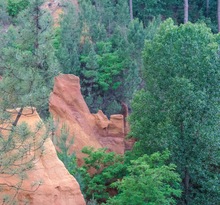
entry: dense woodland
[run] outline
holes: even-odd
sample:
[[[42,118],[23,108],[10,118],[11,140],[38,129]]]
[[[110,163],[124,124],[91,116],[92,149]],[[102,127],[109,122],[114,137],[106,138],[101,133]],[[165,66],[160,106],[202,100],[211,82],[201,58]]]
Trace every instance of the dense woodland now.
[[[41,6],[46,2],[42,0],[0,0],[0,74],[3,78],[0,82],[0,124],[9,123],[9,127],[0,126],[0,174],[18,175],[23,180],[25,171],[34,167],[32,160],[16,169],[11,168],[27,151],[24,146],[16,146],[15,138],[23,143],[35,134],[25,125],[17,125],[25,106],[36,107],[45,123],[49,123],[48,128],[54,127],[48,122],[48,97],[53,85],[53,78],[60,73],[73,74],[79,76],[81,81],[82,93],[90,109],[94,113],[100,109],[108,116],[115,113],[120,113],[122,101],[128,105],[130,114],[128,119],[131,127],[128,137],[137,139],[133,149],[123,156],[119,156],[113,153],[108,153],[105,149],[95,150],[88,147],[82,150],[87,156],[84,167],[77,167],[75,155],[69,155],[65,143],[68,133],[63,132],[63,141],[59,145],[62,152],[58,154],[71,174],[77,178],[85,198],[90,205],[100,204],[115,205],[216,205],[220,203],[220,137],[219,132],[220,112],[220,58],[219,53],[220,37],[218,33],[220,26],[220,2],[216,0],[164,0],[80,0],[77,7],[67,1],[60,4],[64,11],[60,18],[59,26],[55,26],[51,14]],[[16,119],[12,122],[7,108],[14,109],[18,107]],[[87,171],[92,167],[98,172],[91,176]],[[18,150],[10,158],[6,157],[11,150]],[[3,129],[8,131],[8,137],[2,137]],[[50,130],[48,129],[42,139],[42,143]],[[5,203],[11,203],[10,198],[5,198]],[[39,124],[35,130],[42,129]],[[39,144],[39,150],[43,144]]]

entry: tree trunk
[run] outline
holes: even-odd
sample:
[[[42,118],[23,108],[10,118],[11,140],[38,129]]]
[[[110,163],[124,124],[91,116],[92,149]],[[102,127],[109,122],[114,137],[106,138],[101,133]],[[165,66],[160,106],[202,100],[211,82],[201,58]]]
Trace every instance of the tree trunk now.
[[[21,109],[19,110],[15,120],[12,124],[14,127],[18,125],[17,124],[22,114],[23,110],[23,108],[19,108]]]
[[[188,4],[188,0],[184,0],[184,24],[188,22],[188,6],[189,8]]]
[[[206,17],[208,17],[209,13],[209,6],[210,0],[206,0]]]
[[[129,0],[129,4],[130,12],[130,18],[132,22],[133,19],[133,4],[132,0]]]
[[[184,187],[185,197],[184,201],[186,205],[188,204],[188,200],[189,190],[189,179],[190,181],[189,171],[187,167],[185,167],[185,169],[184,173],[185,171],[184,176]]]
[[[218,7],[217,5],[218,9],[217,7],[217,12],[218,26],[218,32],[220,32],[220,0],[218,0]]]

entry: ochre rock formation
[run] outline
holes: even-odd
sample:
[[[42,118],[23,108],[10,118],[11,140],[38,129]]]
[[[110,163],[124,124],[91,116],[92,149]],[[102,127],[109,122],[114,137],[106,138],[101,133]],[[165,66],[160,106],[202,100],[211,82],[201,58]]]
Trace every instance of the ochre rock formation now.
[[[58,125],[59,129],[64,125],[69,128],[69,132],[70,138],[72,137],[74,142],[72,147],[70,147],[70,152],[75,152],[78,159],[84,157],[81,153],[81,149],[85,146],[91,146],[97,148],[106,147],[109,151],[113,151],[119,154],[123,154],[125,150],[125,128],[123,115],[117,114],[110,116],[110,120],[106,117],[100,109],[97,114],[91,114],[87,105],[81,93],[80,88],[80,81],[78,77],[73,75],[67,74],[61,74],[55,78],[55,82],[53,91],[50,97],[49,104],[50,112]]]
[[[25,202],[31,205],[86,205],[82,194],[81,193],[79,185],[73,176],[69,174],[64,165],[58,158],[56,153],[55,148],[50,138],[47,138],[44,144],[44,152],[35,151],[28,154],[33,155],[35,153],[34,168],[26,172],[28,177],[28,178],[23,181],[22,185],[17,194],[15,190],[8,187],[17,183],[18,178],[11,176],[0,176],[0,183],[6,183],[10,186],[6,186],[3,192],[1,190],[1,197],[6,194],[12,197],[15,196],[13,200],[17,201],[19,205],[27,204]],[[41,120],[36,110],[26,108],[23,112],[23,114],[19,120],[19,123],[25,122],[29,125],[34,129],[35,125]],[[39,132],[39,137],[45,130],[44,126],[42,131]],[[5,204],[2,201],[1,204]],[[35,183],[35,186],[32,185]]]
[[[42,8],[45,9],[47,9],[51,14],[53,18],[55,25],[55,26],[59,26],[60,15],[63,13],[63,9],[64,5],[67,1],[70,3],[71,3],[76,6],[77,9],[78,7],[78,0],[48,0],[43,4]]]

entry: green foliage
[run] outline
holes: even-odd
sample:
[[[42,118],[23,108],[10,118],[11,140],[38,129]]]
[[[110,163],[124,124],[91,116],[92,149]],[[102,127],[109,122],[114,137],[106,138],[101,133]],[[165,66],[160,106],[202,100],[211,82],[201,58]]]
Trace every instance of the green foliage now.
[[[2,25],[6,25],[10,23],[10,17],[7,12],[7,1],[3,0],[0,0],[0,28],[1,26]]]
[[[61,37],[60,33],[61,31],[60,27],[56,27],[58,28],[54,28],[54,32],[53,45],[55,49],[56,52],[59,48],[60,46]]]
[[[105,202],[110,196],[111,190],[112,192],[111,185],[112,183],[119,179],[123,177],[125,173],[125,166],[123,163],[123,156],[117,155],[115,153],[111,152],[106,152],[106,149],[99,149],[96,151],[92,148],[85,147],[82,151],[83,153],[88,155],[84,160],[85,164],[84,165],[81,169],[82,176],[84,177],[84,184],[86,185],[84,189],[82,190],[85,195],[86,200],[93,199],[98,201],[99,202]],[[89,174],[89,172],[91,173],[93,174]]]
[[[76,75],[79,76],[80,68],[79,50],[80,44],[80,38],[82,30],[82,26],[77,12],[76,9],[72,3],[69,3],[66,5],[67,11],[62,17],[60,28],[56,28],[56,35],[54,39],[54,45],[56,49],[56,55],[60,63],[63,70],[61,71],[64,73],[71,73]]]
[[[128,175],[121,180],[119,180],[112,185],[113,187],[117,187],[119,194],[114,197],[109,199],[106,204],[111,205],[162,205],[176,204],[175,198],[181,196],[181,191],[179,186],[180,178],[178,174],[175,171],[176,166],[172,164],[166,165],[167,161],[169,158],[169,153],[170,152],[166,151],[161,154],[158,152],[151,155],[144,155],[135,160],[132,160],[130,165],[127,167]]]
[[[175,201],[173,197],[180,196],[180,191],[178,185],[180,179],[178,174],[174,172],[175,168],[174,164],[165,165],[170,155],[167,151],[162,154],[156,153],[151,156],[145,155],[137,159],[129,162],[128,158],[126,165],[124,162],[124,157],[111,152],[107,154],[106,149],[100,149],[96,151],[92,148],[85,148],[81,151],[89,156],[84,158],[85,164],[81,169],[81,173],[83,173],[85,188],[83,191],[85,193],[86,199],[93,199],[99,202],[107,202],[107,204],[145,204],[146,202],[154,204],[174,204]],[[119,194],[112,198],[110,198],[112,193],[117,193],[119,190]],[[129,201],[127,197],[127,196],[129,196]]]
[[[164,11],[164,6],[168,4],[166,2],[158,0],[150,0],[146,1],[140,0],[133,0],[133,10],[134,16],[138,18],[143,21],[144,25],[146,25],[154,18],[159,15],[163,15]],[[167,9],[166,10],[170,11],[168,8],[169,8],[168,6]]]
[[[143,74],[146,85],[144,89],[136,95],[133,104],[133,112],[130,118],[131,130],[131,135],[136,137],[139,141],[136,145],[136,155],[139,156],[144,153],[150,154],[156,151],[168,148],[171,152],[172,162],[177,165],[177,169],[183,181],[183,197],[180,203],[195,204],[214,204],[218,203],[220,194],[219,184],[219,145],[220,139],[218,135],[219,111],[219,66],[219,35],[213,35],[209,28],[203,24],[193,24],[189,23],[185,25],[175,26],[170,19],[162,24],[157,34],[153,39],[146,42],[144,53],[144,66]]]
[[[82,0],[79,4],[80,13],[72,6],[67,6],[61,22],[60,39],[60,45],[57,51],[57,56],[63,68],[63,73],[72,73],[80,77],[81,81],[82,93],[91,111],[95,112],[101,108],[108,116],[113,113],[120,112],[120,100],[129,104],[134,92],[138,89],[140,81],[139,74],[139,70],[142,66],[141,52],[143,48],[145,35],[145,31],[142,24],[137,20],[130,22],[128,5],[124,0],[114,1],[101,0],[95,1],[88,1]],[[115,109],[110,111],[110,107]],[[111,105],[114,101],[114,106]]]
[[[43,182],[40,178],[34,181],[28,182],[28,177],[27,172],[33,169],[37,158],[44,154],[44,143],[50,134],[51,129],[45,129],[44,124],[40,122],[31,128],[25,123],[21,123],[16,126],[12,126],[13,122],[12,122],[1,117],[0,122],[0,162],[1,166],[0,173],[1,182],[0,187],[0,202],[3,204],[17,204],[16,197],[19,191],[22,187],[24,183],[28,184],[32,187],[30,191],[36,191]],[[10,179],[11,177],[16,179],[15,181],[7,180],[7,178]],[[16,110],[7,111],[16,114]],[[11,190],[6,194],[5,190]],[[0,110],[0,114],[3,114],[2,110]],[[5,195],[1,194],[4,190]],[[30,110],[30,115],[32,114]],[[28,115],[28,113],[25,114]]]
[[[70,154],[69,152],[69,148],[71,147],[74,142],[73,141],[69,141],[68,136],[69,138],[69,132],[65,126],[64,125],[61,129],[61,132],[59,138],[57,135],[56,137],[58,140],[58,142],[55,142],[55,143],[59,150],[57,153],[57,154],[59,158],[64,164],[67,169],[70,173],[71,174],[75,176],[77,167],[76,158],[75,154],[73,153]]]
[[[20,12],[28,7],[29,3],[29,0],[7,0],[7,11],[10,16],[15,17],[20,13],[18,12]]]
[[[42,131],[42,124],[37,125],[35,130],[31,131],[27,124],[23,123],[18,126],[14,127],[11,129],[8,135],[3,133],[1,128],[0,137],[1,135],[0,146],[1,154],[0,158],[1,166],[1,170],[0,174],[7,174],[10,176],[17,175],[24,178],[26,177],[26,171],[31,169],[33,166],[33,162],[32,157],[28,159],[28,155],[35,149],[42,149],[43,144],[45,140],[45,138],[38,144],[34,145],[36,138],[36,133],[38,133],[41,129]],[[13,151],[14,149],[14,154],[8,155],[8,154]],[[26,161],[26,163],[22,163],[22,161]],[[30,138],[35,139],[33,140],[29,140]],[[1,184],[1,189],[3,185],[5,184]],[[2,129],[2,124],[1,127]]]
[[[2,38],[2,48],[0,52],[1,56],[0,63],[0,71],[3,76],[3,80],[0,82],[2,105],[5,108],[13,108],[29,106],[33,106],[37,108],[39,113],[44,117],[47,115],[48,105],[48,97],[53,85],[53,77],[58,73],[59,65],[55,57],[54,49],[52,43],[53,36],[52,27],[52,22],[48,13],[40,9],[41,3],[40,1],[34,1],[29,4],[27,9],[19,13],[17,20],[17,26],[11,26],[8,31]]]
[[[48,13],[41,10],[42,0],[10,0],[6,1],[0,0],[0,30],[5,32],[1,32],[0,39],[0,75],[4,76],[0,83],[0,125],[7,123],[11,125],[7,135],[3,137],[3,130],[8,129],[0,126],[0,161],[2,173],[19,176],[22,183],[26,176],[25,172],[34,166],[33,162],[34,158],[17,167],[17,161],[22,160],[33,147],[29,142],[30,138],[35,138],[41,126],[37,126],[35,131],[31,131],[25,124],[17,125],[19,119],[23,113],[23,108],[27,106],[36,107],[43,117],[48,114],[48,97],[53,84],[53,78],[59,71],[59,62],[63,68],[62,73],[72,73],[79,76],[81,80],[82,92],[92,112],[102,109],[106,114],[119,113],[121,100],[129,105],[134,93],[137,93],[132,106],[133,112],[130,118],[131,130],[130,135],[136,137],[137,141],[132,152],[125,157],[117,155],[104,149],[95,151],[91,148],[84,148],[82,152],[88,156],[85,160],[85,165],[81,168],[77,167],[75,155],[67,153],[72,142],[67,143],[68,139],[68,132],[64,127],[61,131],[62,136],[58,144],[61,152],[57,153],[71,174],[77,178],[89,204],[95,204],[107,201],[107,204],[147,204],[151,205],[162,204],[176,204],[175,199],[181,195],[178,185],[180,175],[182,182],[183,196],[177,203],[192,205],[207,204],[214,205],[220,202],[220,163],[218,127],[219,121],[219,47],[220,39],[219,35],[213,35],[210,30],[203,24],[191,24],[175,26],[172,21],[168,20],[160,26],[161,21],[171,16],[179,25],[183,20],[183,2],[178,0],[173,1],[145,0],[133,0],[134,16],[140,18],[130,21],[127,1],[121,0],[114,1],[104,0],[79,0],[79,11],[68,2],[59,27],[55,29],[55,35],[52,28],[53,23]],[[189,18],[191,22],[204,21],[216,32],[216,1],[206,1],[196,0],[189,3]],[[16,113],[16,120],[11,120],[11,113],[5,111],[11,107]],[[172,164],[167,164],[168,152],[158,153],[167,149],[170,150]],[[16,20],[16,26],[7,27],[11,19]],[[42,140],[42,144],[49,132],[47,130]],[[141,53],[144,48],[144,67]],[[111,199],[112,193],[119,194]],[[13,149],[15,154],[8,156]],[[143,43],[146,38],[145,49]],[[179,175],[174,172],[176,168]],[[137,92],[140,86],[142,90]]]
[[[144,26],[147,26],[152,20],[154,18],[160,15],[164,20],[168,18],[172,18],[175,22],[179,24],[183,23],[184,15],[184,2],[179,0],[168,0],[164,1],[158,0],[133,0],[133,9],[134,17],[136,17],[143,21]],[[215,32],[217,32],[217,1],[212,1],[208,0],[204,1],[199,0],[195,0],[193,1],[189,1],[189,21],[193,22],[194,23],[200,21],[206,22],[212,29]]]
[[[56,148],[60,151],[57,151],[57,154],[59,158],[64,164],[69,173],[75,177],[80,186],[82,190],[84,186],[83,179],[80,173],[80,169],[77,164],[77,161],[75,153],[70,153],[69,151],[71,147],[74,143],[74,141],[69,139],[70,138],[69,133],[69,131],[65,125],[63,125],[60,131],[60,136],[53,136],[53,143],[58,147]],[[53,131],[57,130],[56,129],[54,122],[51,124],[54,130]],[[72,137],[71,137],[72,139],[74,138]]]
[[[88,55],[89,56],[81,56],[81,63],[85,63],[85,67],[88,68],[84,71],[84,75],[85,79],[93,78],[94,79],[92,82],[94,87],[99,87],[99,90],[96,91],[103,92],[110,90],[110,86],[113,90],[115,90],[119,87],[121,83],[118,81],[115,82],[115,78],[121,73],[122,69],[122,63],[117,52],[118,51],[113,51],[112,47],[111,42],[105,42],[101,41],[96,43],[96,52],[92,49]]]
[[[161,16],[160,16],[156,18],[155,18],[150,22],[149,22],[147,27],[146,30],[146,35],[145,40],[152,40],[155,36],[159,29],[161,22],[162,24]]]
[[[1,176],[5,174],[20,179],[14,184],[3,183],[0,188],[11,189],[10,196],[14,193],[16,195],[27,176],[26,172],[34,167],[34,162],[36,159],[35,152],[43,155],[43,144],[50,133],[50,128],[44,131],[42,123],[37,125],[35,129],[20,123],[20,118],[24,115],[26,116],[34,114],[36,107],[41,115],[45,117],[48,113],[48,99],[53,83],[53,77],[57,74],[59,67],[56,60],[51,39],[53,39],[52,34],[52,22],[48,13],[40,9],[43,2],[40,0],[30,1],[27,8],[19,12],[16,21],[16,25],[11,25],[6,32],[1,33],[0,38],[0,73],[2,77],[0,82],[0,152]],[[39,181],[33,184],[33,191],[43,182]],[[15,203],[14,196],[7,198],[11,204]],[[23,112],[29,106],[30,113]]]

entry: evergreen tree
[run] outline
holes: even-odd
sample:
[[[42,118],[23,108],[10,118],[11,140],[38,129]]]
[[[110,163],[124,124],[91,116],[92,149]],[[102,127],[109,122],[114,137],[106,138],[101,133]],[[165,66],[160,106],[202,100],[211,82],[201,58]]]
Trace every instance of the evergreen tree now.
[[[177,23],[179,24],[184,23],[184,1],[176,0],[168,0],[164,1],[156,0],[133,0],[133,9],[134,17],[138,18],[143,21],[144,26],[146,27],[151,20],[155,17],[159,16],[159,14],[162,18],[164,20],[170,17],[171,18]],[[200,21],[204,21],[204,22],[211,27],[213,32],[217,32],[217,24],[216,11],[217,5],[217,1],[213,1],[205,0],[207,1],[195,0],[189,0],[188,5],[189,3],[188,12],[188,19],[189,21],[194,23]]]
[[[1,51],[0,69],[4,79],[1,82],[1,90],[2,106],[5,108],[15,108],[19,107],[22,108],[26,106],[33,106],[37,108],[39,113],[44,115],[47,113],[48,101],[48,97],[53,85],[53,77],[59,72],[59,67],[55,57],[52,42],[52,22],[48,13],[40,8],[43,1],[37,0],[30,2],[29,7],[21,12],[20,13],[17,19],[18,23],[16,26],[11,26],[7,33],[3,38],[3,49]]]
[[[80,72],[80,44],[82,32],[82,25],[80,20],[79,19],[79,15],[76,10],[75,6],[71,3],[67,3],[66,6],[67,10],[65,14],[61,16],[62,20],[60,26],[61,27],[56,28],[56,42],[55,46],[56,50],[56,55],[61,65],[63,74],[64,73],[72,73],[78,76],[79,76]]]
[[[0,0],[0,25],[5,26],[9,24],[10,23],[10,19],[11,19],[7,11],[7,1],[3,0]]]
[[[7,10],[9,15],[13,17],[16,17],[19,13],[21,11],[25,9],[25,7],[26,9],[29,3],[29,0],[7,0]]]
[[[35,106],[44,118],[47,114],[48,104],[48,97],[53,85],[53,77],[57,74],[59,67],[54,54],[52,42],[52,29],[51,31],[52,22],[49,14],[41,8],[43,1],[39,0],[34,0],[29,3],[27,8],[19,12],[15,26],[11,25],[6,34],[1,32],[0,67],[0,73],[3,77],[0,81],[0,150],[0,176],[16,176],[19,182],[15,184],[0,184],[0,191],[8,186],[17,192],[21,187],[23,182],[26,178],[26,171],[32,169],[34,165],[35,155],[28,154],[38,152],[43,154],[43,144],[50,131],[43,132],[42,127],[42,123],[36,125],[36,128],[30,128],[25,124],[19,122],[21,115],[33,114]],[[2,203],[15,203],[14,198],[5,197]],[[28,105],[30,108],[30,113],[23,112]]]
[[[149,22],[153,20],[153,18],[158,17],[156,16],[160,15],[164,16],[164,12],[163,8],[164,4],[167,6],[166,11],[169,12],[171,11],[170,7],[169,7],[167,2],[169,2],[170,1],[166,1],[166,4],[165,1],[153,0],[133,0],[133,11],[134,17],[138,18],[139,19],[143,22],[144,26],[147,26]],[[173,1],[173,4],[175,4],[175,1]]]
[[[144,68],[143,73],[146,84],[146,86],[135,98],[133,105],[133,112],[130,119],[131,129],[131,135],[135,137],[139,140],[136,145],[135,155],[139,156],[145,153],[151,154],[156,151],[160,151],[168,148],[171,152],[171,158],[182,178],[183,194],[182,200],[178,203],[183,204],[197,205],[202,204],[217,204],[220,200],[220,192],[219,185],[220,181],[219,174],[220,161],[219,148],[220,139],[218,134],[219,126],[219,74],[219,36],[212,34],[210,30],[203,24],[194,24],[189,23],[181,26],[175,26],[171,20],[167,20],[162,26],[153,40],[146,42],[144,53]]]
[[[122,0],[116,2],[107,0],[89,1],[81,0],[79,6],[79,12],[71,10],[74,8],[67,7],[67,10],[62,19],[60,31],[60,46],[57,52],[60,63],[64,65],[68,63],[64,68],[64,72],[69,73],[69,72],[79,76],[81,80],[82,93],[92,112],[96,112],[98,109],[102,109],[107,115],[120,112],[121,107],[119,102],[123,101],[129,104],[133,94],[138,88],[140,81],[139,74],[139,70],[142,66],[142,62],[140,54],[143,48],[145,32],[141,23],[137,20],[130,22],[128,5],[126,1]],[[65,29],[63,25],[71,25]]]
[[[44,124],[40,122],[31,128],[25,123],[20,123],[15,126],[14,125],[18,119],[18,115],[22,112],[19,109],[7,110],[7,112],[0,107],[0,153],[1,151],[0,160],[0,182],[0,200],[1,204],[16,204],[17,200],[17,195],[22,188],[23,190],[23,183],[29,183],[32,188],[24,190],[27,192],[31,192],[36,191],[43,182],[40,177],[36,181],[28,182],[28,177],[27,173],[34,168],[35,163],[38,158],[43,155],[44,147],[44,143],[46,139],[50,134],[50,130],[48,129],[45,130]],[[35,110],[30,109],[29,112],[22,113],[27,116],[31,116]],[[16,118],[11,118],[12,114],[14,114]],[[10,192],[5,192],[10,189]]]

